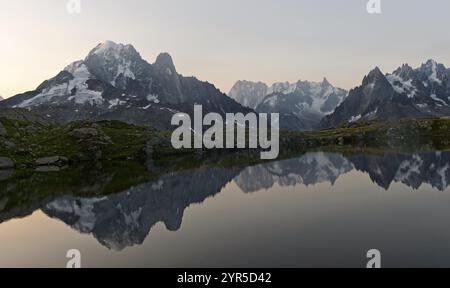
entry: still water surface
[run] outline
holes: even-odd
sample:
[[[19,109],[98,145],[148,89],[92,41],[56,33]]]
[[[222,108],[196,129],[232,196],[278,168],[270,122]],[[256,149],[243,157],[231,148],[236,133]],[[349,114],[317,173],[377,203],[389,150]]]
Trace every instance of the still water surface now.
[[[120,193],[106,196],[87,197],[56,195],[41,198],[23,194],[21,180],[12,180],[5,170],[1,173],[0,216],[0,266],[5,267],[65,267],[67,250],[75,248],[81,250],[83,267],[344,267],[365,267],[367,251],[374,248],[382,252],[382,265],[386,267],[450,267],[450,152],[431,152],[412,154],[352,155],[348,156],[331,153],[308,153],[298,158],[243,168],[205,168],[167,174],[147,183],[134,185]],[[41,178],[37,177],[25,182],[28,187]]]

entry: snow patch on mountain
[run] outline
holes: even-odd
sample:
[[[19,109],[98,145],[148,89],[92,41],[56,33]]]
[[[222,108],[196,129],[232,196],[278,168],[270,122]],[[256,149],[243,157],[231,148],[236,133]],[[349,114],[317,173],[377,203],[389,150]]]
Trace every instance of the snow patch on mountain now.
[[[160,101],[158,95],[151,94],[146,97],[147,101],[157,104],[161,102]]]
[[[439,169],[438,168],[437,174],[440,178],[441,176],[442,187],[447,187],[449,184],[447,178],[447,169],[448,171],[450,167],[449,164],[448,164],[443,167]]]
[[[126,104],[126,102],[119,99],[114,99],[107,102],[110,104],[109,109],[113,108],[117,106]]]
[[[78,66],[73,72],[74,79],[70,80],[68,86],[68,92],[70,93],[76,88],[76,95],[71,96],[67,99],[70,101],[74,101],[78,104],[84,104],[88,103],[92,105],[97,104],[101,104],[104,100],[102,97],[102,92],[90,90],[88,88],[87,81],[93,77],[84,63]]]
[[[431,94],[430,96],[436,103],[437,101],[437,105],[440,106],[445,105],[443,106],[448,106],[448,104],[443,100],[439,98],[438,98],[436,94]]]
[[[431,60],[431,70],[432,72],[429,78],[430,81],[438,83],[440,85],[442,85],[442,81],[438,78],[437,73],[437,62],[433,60]]]
[[[103,103],[102,92],[90,90],[86,82],[93,77],[84,63],[80,62],[76,62],[66,67],[66,71],[72,74],[73,78],[65,83],[49,87],[45,89],[37,95],[15,106],[19,108],[25,108],[50,102],[55,104],[64,101],[72,101],[78,104],[89,104],[91,105]]]
[[[57,86],[51,87],[46,89],[36,96],[30,99],[26,100],[19,104],[14,106],[14,108],[24,108],[32,106],[34,106],[46,103],[52,101],[54,97],[59,97],[64,96],[68,94],[68,84],[62,84]]]
[[[412,84],[412,79],[407,80],[407,81],[403,80],[400,76],[394,74],[390,74],[386,76],[386,77],[396,92],[400,94],[407,94],[408,98],[412,98],[416,95],[417,91],[416,87]]]
[[[353,116],[350,118],[349,123],[353,123],[359,121],[362,117],[362,115],[360,114],[356,116]]]
[[[278,96],[276,95],[271,95],[265,99],[263,103],[264,104],[266,104],[272,107],[274,107],[277,101]]]
[[[288,94],[292,93],[297,89],[297,85],[296,83],[282,82],[277,82],[279,83],[275,83],[268,89],[267,93],[268,95],[277,93]]]
[[[117,67],[116,80],[121,74],[124,76],[130,78],[134,80],[136,78],[134,74],[131,70],[130,68],[131,66],[131,61],[126,61],[122,64],[119,64],[118,69]],[[115,80],[114,82],[111,84],[115,84]]]

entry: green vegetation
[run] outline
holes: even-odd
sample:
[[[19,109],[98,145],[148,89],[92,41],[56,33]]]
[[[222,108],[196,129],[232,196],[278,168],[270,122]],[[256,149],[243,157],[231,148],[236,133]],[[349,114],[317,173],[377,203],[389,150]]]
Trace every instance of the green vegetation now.
[[[145,151],[146,143],[150,140],[162,137],[163,133],[147,128],[130,125],[116,121],[84,122],[76,122],[65,125],[50,124],[46,125],[40,123],[0,118],[0,122],[7,132],[7,136],[0,136],[0,155],[12,159],[16,164],[25,167],[34,167],[36,159],[44,157],[59,156],[68,158],[71,163],[85,162],[93,160],[128,160],[139,159],[143,160],[146,158]]]
[[[0,117],[0,122],[4,129],[3,135],[0,134],[0,156],[11,158],[18,168],[35,168],[37,158],[58,156],[66,158],[71,165],[87,162],[100,161],[132,161],[157,167],[169,166],[173,169],[187,169],[210,163],[214,165],[227,166],[260,163],[258,150],[222,150],[218,151],[194,150],[174,150],[170,143],[170,134],[149,128],[126,124],[118,121],[78,122],[62,125],[38,121]],[[309,151],[315,151],[370,152],[391,151],[446,150],[450,149],[450,119],[431,119],[405,120],[393,122],[373,122],[348,124],[338,128],[312,132],[291,132],[283,131],[280,136],[280,158],[288,158]]]
[[[450,119],[444,118],[435,118],[433,119],[408,119],[392,122],[385,122],[379,121],[348,124],[338,128],[312,132],[306,132],[301,136],[295,136],[304,148],[309,149],[333,150],[348,151],[363,151],[367,152],[384,151],[393,151],[402,152],[440,150],[450,150]],[[290,139],[292,135],[285,138]]]

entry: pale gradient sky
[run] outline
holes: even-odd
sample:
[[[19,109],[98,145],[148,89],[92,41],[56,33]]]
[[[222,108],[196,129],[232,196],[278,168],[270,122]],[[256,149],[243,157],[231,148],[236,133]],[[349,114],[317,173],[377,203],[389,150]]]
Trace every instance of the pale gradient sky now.
[[[367,0],[150,0],[82,0],[82,13],[78,15],[69,15],[66,10],[66,0],[0,0],[0,95],[5,97],[36,88],[42,81],[54,76],[70,62],[84,58],[97,43],[107,40],[134,45],[145,59],[152,63],[160,52],[169,52],[173,57],[178,71],[186,76],[195,75],[200,79],[213,83],[224,92],[228,92],[235,81],[241,79],[263,81],[270,84],[276,81],[320,80],[325,76],[333,83],[344,88],[352,88],[360,83],[364,75],[377,64],[384,72],[390,72],[406,61],[414,67],[432,57],[450,67],[450,20],[448,16],[450,9],[450,0],[382,0],[383,11],[382,15],[369,15],[366,11]]]

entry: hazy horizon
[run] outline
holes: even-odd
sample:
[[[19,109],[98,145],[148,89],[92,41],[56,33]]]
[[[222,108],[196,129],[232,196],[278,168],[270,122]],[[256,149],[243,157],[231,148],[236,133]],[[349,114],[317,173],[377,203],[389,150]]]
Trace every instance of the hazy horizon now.
[[[450,38],[447,31],[448,23],[447,14],[450,9],[450,2],[443,0],[424,1],[416,0],[382,1],[383,14],[370,16],[366,11],[367,0],[347,0],[342,2],[327,0],[251,0],[241,1],[233,0],[217,2],[204,0],[178,1],[110,0],[82,1],[81,14],[69,14],[66,9],[67,1],[55,0],[20,0],[12,1],[0,0],[0,29],[3,40],[0,46],[0,96],[8,97],[34,89],[42,82],[54,76],[71,62],[82,59],[99,43],[108,40],[125,44],[132,44],[147,62],[153,63],[159,53],[167,52],[172,55],[178,72],[186,76],[194,76],[215,85],[226,94],[237,80],[261,81],[269,84],[282,81],[295,82],[299,80],[321,81],[325,77],[336,86],[351,89],[360,84],[364,76],[377,65],[385,73],[391,72],[405,62],[415,67],[431,58],[449,67],[450,63]]]

